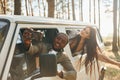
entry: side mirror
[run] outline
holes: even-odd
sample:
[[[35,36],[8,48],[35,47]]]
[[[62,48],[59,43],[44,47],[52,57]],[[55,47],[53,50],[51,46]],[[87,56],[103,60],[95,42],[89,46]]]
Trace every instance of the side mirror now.
[[[57,72],[57,64],[56,55],[52,54],[41,54],[40,57],[40,74],[43,76],[49,77],[52,76],[56,76]]]
[[[41,54],[40,57],[40,61],[39,59],[40,65],[40,74],[38,74],[32,77],[31,80],[33,80],[37,78],[44,77],[50,77],[58,75],[57,74],[57,64],[56,55],[52,54]]]

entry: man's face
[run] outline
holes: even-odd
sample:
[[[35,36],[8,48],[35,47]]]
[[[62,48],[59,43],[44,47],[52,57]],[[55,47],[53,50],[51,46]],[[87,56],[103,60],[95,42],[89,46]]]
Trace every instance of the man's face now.
[[[66,46],[66,45],[68,41],[68,37],[64,34],[60,34],[56,36],[54,40],[53,45],[54,49],[59,49],[57,50],[62,49]]]

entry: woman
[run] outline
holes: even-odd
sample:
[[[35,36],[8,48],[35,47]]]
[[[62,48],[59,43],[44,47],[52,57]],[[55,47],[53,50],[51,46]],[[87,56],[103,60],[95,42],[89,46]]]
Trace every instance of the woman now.
[[[98,60],[108,63],[115,65],[118,65],[116,66],[120,67],[120,62],[115,61],[107,57],[103,54],[103,52],[98,45],[96,39],[96,30],[92,27],[88,26],[81,31],[80,32],[78,35],[71,39],[70,40],[69,45],[70,43],[71,50],[74,56],[74,53],[82,51],[82,54],[86,52],[87,54],[86,58],[85,59],[85,64],[87,74],[89,72],[87,71],[90,69],[90,74],[92,71],[93,60],[96,59],[97,63],[97,66],[98,64]],[[88,64],[90,64],[90,68],[89,68],[88,70],[88,66],[87,68]],[[99,66],[98,65],[98,70],[99,70]],[[81,62],[81,59],[80,60]]]

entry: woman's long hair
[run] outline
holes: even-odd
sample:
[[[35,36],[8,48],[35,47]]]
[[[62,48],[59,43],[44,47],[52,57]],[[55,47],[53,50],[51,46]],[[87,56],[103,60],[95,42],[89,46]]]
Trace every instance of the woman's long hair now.
[[[90,75],[92,72],[92,65],[94,65],[94,71],[95,69],[95,64],[93,64],[95,59],[96,59],[98,71],[99,71],[98,58],[97,50],[96,49],[98,46],[96,38],[96,30],[92,27],[86,27],[90,29],[90,36],[88,40],[87,38],[85,42],[86,48],[87,53],[86,51],[87,55],[85,60],[85,64],[86,72],[87,74],[90,69]],[[99,49],[100,49],[100,48],[99,47]],[[89,64],[89,65],[88,66],[88,64]]]

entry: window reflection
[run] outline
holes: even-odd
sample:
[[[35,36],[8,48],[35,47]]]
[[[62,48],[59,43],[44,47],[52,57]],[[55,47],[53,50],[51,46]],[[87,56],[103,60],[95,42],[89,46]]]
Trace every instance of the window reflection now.
[[[8,25],[7,27],[8,23],[7,22],[1,21],[0,22],[0,50],[1,50],[3,42],[4,42],[6,33],[7,33],[7,29]]]

